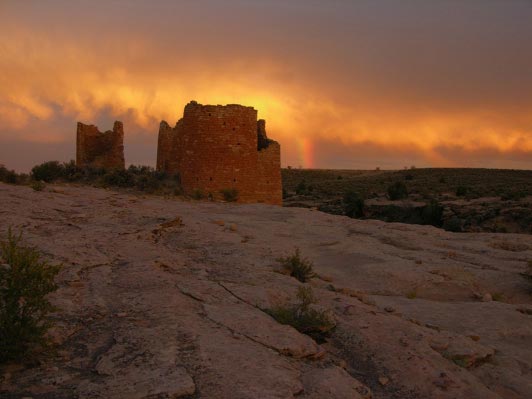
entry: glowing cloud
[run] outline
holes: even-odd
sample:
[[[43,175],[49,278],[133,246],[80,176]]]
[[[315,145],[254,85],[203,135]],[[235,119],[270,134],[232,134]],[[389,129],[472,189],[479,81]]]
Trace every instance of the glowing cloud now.
[[[463,4],[461,17],[447,22],[453,29],[432,20],[446,6],[441,4],[411,9],[412,15],[390,13],[376,6],[338,2],[335,8],[302,2],[296,7],[273,1],[269,6],[258,2],[206,2],[202,5],[161,1],[153,5],[142,2],[114,2],[101,11],[86,3],[55,2],[15,2],[0,6],[0,23],[4,32],[0,37],[0,162],[28,169],[31,156],[22,164],[6,146],[14,141],[24,141],[37,155],[39,143],[73,143],[76,120],[107,125],[115,118],[125,121],[126,145],[132,162],[154,162],[158,122],[163,119],[172,124],[181,116],[183,106],[190,100],[216,104],[237,103],[254,106],[266,121],[269,135],[282,143],[283,165],[310,167],[400,167],[416,162],[418,166],[488,166],[532,168],[532,76],[532,55],[519,49],[532,32],[523,15],[532,17],[531,8],[486,6],[481,10]],[[431,40],[403,28],[417,23],[420,31],[432,30]],[[369,21],[375,17],[387,22],[377,30]],[[467,15],[475,15],[480,24],[469,27]],[[491,55],[495,51],[508,62],[502,64]],[[57,158],[69,159],[72,154],[57,151]],[[512,35],[501,21],[512,20]],[[489,34],[493,48],[481,47]],[[360,149],[371,149],[370,160]],[[275,28],[263,21],[279,21]],[[453,34],[466,39],[452,42]]]

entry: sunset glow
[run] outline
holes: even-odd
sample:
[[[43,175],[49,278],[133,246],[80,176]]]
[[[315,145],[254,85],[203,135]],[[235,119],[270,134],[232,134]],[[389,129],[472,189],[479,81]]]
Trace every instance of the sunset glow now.
[[[404,166],[458,166],[532,168],[532,54],[523,50],[532,35],[532,8],[529,3],[516,1],[501,8],[497,4],[428,2],[434,7],[404,5],[395,20],[391,20],[395,2],[311,2],[182,2],[102,2],[100,8],[92,2],[4,2],[0,7],[0,163],[25,171],[45,157],[63,160],[72,159],[75,125],[78,120],[108,129],[115,119],[124,121],[126,136],[126,157],[130,163],[154,163],[158,124],[163,119],[174,125],[188,100],[209,104],[238,103],[255,107],[266,121],[268,134],[282,144],[282,165],[324,168],[400,168]],[[22,157],[11,149],[13,145],[26,153]],[[466,31],[471,16],[478,22]],[[441,22],[447,13],[455,19]],[[377,18],[381,25],[370,23]]]

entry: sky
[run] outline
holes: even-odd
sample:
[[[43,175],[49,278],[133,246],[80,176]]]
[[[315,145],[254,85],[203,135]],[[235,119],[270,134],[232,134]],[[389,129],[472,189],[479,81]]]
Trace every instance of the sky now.
[[[406,167],[474,167],[532,169],[532,0],[196,0],[192,1],[88,0],[0,0],[0,163],[19,171],[29,171],[34,164],[49,160],[67,161],[75,157],[76,121],[98,125],[101,131],[111,129],[114,120],[124,121],[126,163],[155,165],[159,121],[165,120],[172,125],[182,116],[184,105],[192,100],[205,104],[237,103],[255,107],[266,122],[268,135],[281,143],[282,165],[302,168],[395,169]]]

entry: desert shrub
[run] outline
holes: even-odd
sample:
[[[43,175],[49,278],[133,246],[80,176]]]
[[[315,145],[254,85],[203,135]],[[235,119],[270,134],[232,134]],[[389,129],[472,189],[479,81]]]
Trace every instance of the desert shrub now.
[[[56,161],[50,161],[34,166],[31,171],[31,176],[33,180],[44,181],[50,183],[62,178],[64,175],[65,167],[60,162]]]
[[[153,174],[142,174],[135,177],[135,185],[138,190],[153,193],[160,189],[162,185],[161,179],[157,176]]]
[[[205,196],[205,195],[202,190],[198,189],[194,189],[191,195],[192,198],[196,200],[200,200],[204,198]]]
[[[456,189],[456,193],[455,191],[456,196],[462,197],[467,195],[469,191],[467,187],[463,186],[458,186]]]
[[[277,260],[283,269],[287,271],[293,277],[297,279],[302,282],[306,282],[317,275],[313,271],[313,264],[310,260],[301,257],[299,248],[295,248],[295,254],[284,257],[278,258]]]
[[[411,290],[406,293],[406,297],[409,299],[415,299],[417,296],[417,291],[415,290]]]
[[[102,179],[104,186],[129,187],[133,187],[135,184],[135,180],[133,175],[126,170],[114,169],[109,171],[104,175],[103,175]]]
[[[63,169],[61,178],[64,180],[71,182],[76,181],[78,181],[83,178],[84,174],[83,173],[83,169],[78,167],[73,159],[70,161],[62,164],[62,169]]]
[[[406,198],[408,195],[408,193],[406,185],[402,182],[398,181],[388,186],[387,190],[388,196],[391,200],[397,200]]]
[[[414,179],[414,176],[412,174],[409,174],[405,175],[405,180],[406,180],[410,181]]]
[[[32,181],[30,184],[31,188],[35,191],[41,191],[45,188],[45,184],[41,181]]]
[[[357,218],[363,216],[364,205],[364,201],[360,195],[356,191],[350,190],[345,193],[343,198],[344,210],[344,214],[352,218]]]
[[[133,174],[141,174],[152,173],[153,171],[153,169],[151,167],[143,165],[135,165],[131,164],[127,169],[127,171]]]
[[[83,175],[82,179],[86,182],[93,182],[99,179],[107,173],[107,170],[103,168],[97,167],[87,167],[82,169],[82,175]]]
[[[298,184],[295,189],[297,195],[302,195],[306,193],[307,191],[307,186],[305,180],[301,180]]]
[[[271,315],[275,320],[282,324],[289,325],[293,327],[300,332],[308,335],[315,339],[319,342],[323,342],[334,328],[335,324],[334,318],[327,311],[315,309],[312,305],[317,303],[311,287],[300,286],[296,295],[297,303],[282,305],[267,310],[267,313]]]
[[[0,242],[0,363],[23,356],[33,349],[47,344],[45,334],[50,325],[47,315],[54,309],[45,296],[58,289],[53,280],[59,271],[59,266],[53,266],[42,260],[39,252],[35,249],[27,247],[21,245],[21,234],[15,235],[9,230],[6,241]]]
[[[220,190],[220,191],[225,201],[230,202],[234,202],[238,200],[238,190],[237,190],[234,188],[227,188]]]
[[[19,180],[18,176],[14,170],[10,170],[5,167],[4,165],[0,165],[0,181],[5,183],[12,184],[17,184]]]
[[[521,199],[527,196],[527,195],[526,191],[514,191],[516,190],[512,191],[506,192],[501,195],[501,199],[506,201],[511,200],[516,201]]]
[[[442,227],[443,208],[436,200],[432,200],[426,204],[422,211],[422,215],[423,223],[431,225],[438,227]]]

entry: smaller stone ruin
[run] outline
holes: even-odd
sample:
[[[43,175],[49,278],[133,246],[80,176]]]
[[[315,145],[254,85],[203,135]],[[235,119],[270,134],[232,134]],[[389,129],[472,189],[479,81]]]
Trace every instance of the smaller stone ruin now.
[[[114,121],[113,131],[109,130],[101,133],[95,125],[86,125],[80,122],[77,123],[76,163],[78,167],[89,167],[111,169],[125,169],[124,148],[123,144],[124,136],[123,124],[119,121]]]

